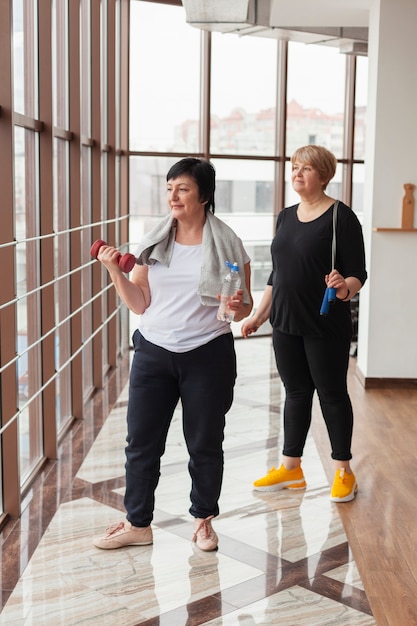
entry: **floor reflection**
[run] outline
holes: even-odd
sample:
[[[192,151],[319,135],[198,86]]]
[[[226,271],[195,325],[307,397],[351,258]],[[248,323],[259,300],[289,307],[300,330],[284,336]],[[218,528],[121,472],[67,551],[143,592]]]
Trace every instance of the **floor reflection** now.
[[[161,470],[162,477],[157,491],[153,546],[135,547],[112,551],[100,551],[92,546],[92,538],[123,516],[124,468],[124,446],[126,387],[122,390],[118,401],[80,464],[63,502],[53,512],[50,489],[37,502],[49,501],[47,528],[33,527],[31,537],[37,536],[36,543],[25,561],[25,541],[8,542],[13,550],[20,544],[22,564],[12,589],[2,591],[7,600],[0,615],[0,624],[47,626],[85,624],[89,626],[217,626],[318,625],[375,626],[374,620],[335,505],[329,502],[329,486],[312,438],[308,439],[302,464],[307,482],[306,491],[252,492],[252,481],[278,462],[282,445],[281,413],[282,391],[275,367],[269,337],[250,341],[236,341],[239,371],[235,401],[227,419],[225,442],[225,470],[219,517],[213,523],[219,538],[219,551],[204,554],[192,542],[192,521],[188,513],[189,478],[179,410],[174,417]],[[3,540],[3,582],[7,566],[20,567]],[[43,517],[38,507],[38,516],[31,510],[32,524]]]

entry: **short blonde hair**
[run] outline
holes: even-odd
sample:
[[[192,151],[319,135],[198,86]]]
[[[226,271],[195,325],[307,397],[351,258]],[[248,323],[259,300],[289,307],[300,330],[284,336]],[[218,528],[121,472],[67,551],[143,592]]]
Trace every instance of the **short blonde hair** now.
[[[291,162],[293,165],[297,161],[310,164],[318,173],[323,182],[322,190],[325,190],[329,182],[335,175],[337,164],[337,160],[333,153],[326,149],[325,147],[316,145],[309,145],[298,148],[291,157]]]

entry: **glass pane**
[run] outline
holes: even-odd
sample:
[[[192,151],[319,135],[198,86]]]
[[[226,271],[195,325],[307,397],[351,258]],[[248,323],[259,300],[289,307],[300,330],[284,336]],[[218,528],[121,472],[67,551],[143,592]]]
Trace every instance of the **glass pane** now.
[[[112,218],[114,215],[106,215],[109,208],[109,197],[108,193],[109,179],[109,166],[108,153],[103,151],[101,161],[101,219]],[[108,333],[103,331],[101,338],[101,344],[102,356],[101,360],[103,376],[104,376],[109,367],[108,340]],[[107,319],[108,313],[108,291],[103,291],[101,298],[101,314],[103,320]],[[105,240],[112,243],[117,246],[114,235],[115,230],[113,224],[107,226],[107,232]],[[106,271],[102,267],[101,278],[101,287],[104,290],[108,279]]]
[[[101,126],[102,144],[108,144],[108,108],[107,104],[108,82],[108,73],[109,69],[108,58],[108,41],[107,37],[108,21],[107,17],[108,13],[108,5],[107,0],[102,0],[100,10],[101,8]]]
[[[38,59],[37,12],[37,0],[13,0],[13,60],[14,108],[16,112],[32,117],[37,117],[38,113]]]
[[[138,241],[160,221],[163,216],[167,215],[169,210],[166,195],[166,175],[169,169],[178,159],[169,157],[131,157],[129,161],[130,165],[130,185],[129,230],[130,252],[135,253]],[[129,311],[129,340],[132,335],[133,329],[137,327],[137,316]]]
[[[39,268],[39,240],[35,238],[39,235],[38,218],[39,213],[38,190],[38,137],[36,133],[15,127],[15,195],[16,217],[16,290],[19,300],[17,304],[17,333],[16,344],[17,362],[16,366],[19,386],[18,406],[20,413],[18,422],[19,432],[19,458],[21,483],[23,483],[42,456],[41,396],[39,392],[41,385],[41,365],[40,344],[36,343],[41,334],[40,327]]]
[[[68,0],[53,0],[52,44],[53,49],[52,60],[53,96],[53,113],[54,125],[63,128],[68,128]]]
[[[131,3],[130,76],[130,149],[144,151],[197,152],[199,147],[200,34],[199,30],[186,24],[185,13],[183,8],[138,1]]]
[[[270,246],[273,233],[274,221],[272,217],[273,213],[274,164],[266,161],[232,160],[214,159],[213,164],[216,170],[215,214],[229,225],[242,240],[251,260],[252,277],[251,282],[255,304],[256,306],[264,289],[272,267],[270,253]]]
[[[115,74],[115,91],[114,95],[115,113],[115,136],[116,148],[120,148],[120,136],[122,119],[121,110],[122,92],[121,85],[122,81],[121,70],[121,20],[121,3],[117,2],[115,8],[115,68],[114,66]],[[118,177],[119,173],[118,168],[120,164],[120,157],[117,157],[116,162],[116,184],[118,184]],[[116,193],[116,202],[118,197]]]
[[[84,393],[86,398],[90,394],[93,386],[92,345],[91,337],[92,335],[92,303],[90,302],[92,290],[91,269],[89,265],[91,258],[89,253],[92,241],[91,232],[91,228],[87,226],[81,233],[81,244],[82,257],[81,261],[83,266],[81,277],[82,279],[82,302],[86,304],[82,311],[82,338],[84,346],[82,353],[83,365],[83,371]],[[91,224],[92,218],[91,212],[92,200],[91,182],[92,172],[92,161],[91,148],[86,146],[82,146],[81,151],[81,169],[82,173],[81,180],[81,224],[86,225]]]
[[[211,153],[220,153],[258,155],[274,155],[275,149],[276,66],[277,62],[277,45],[275,40],[263,39],[255,37],[240,37],[231,34],[225,35],[212,33],[212,75],[211,98]]]
[[[315,45],[307,45],[294,42],[290,42],[288,48],[287,123],[287,145],[286,150],[287,156],[291,156],[296,149],[304,145],[311,144],[323,145],[334,153],[338,159],[343,157],[344,102],[345,86],[345,56],[340,54],[338,49]]]
[[[70,314],[69,272],[70,268],[69,237],[69,194],[68,190],[69,172],[69,143],[60,139],[54,139],[54,231],[56,235],[54,239],[54,248],[55,262],[54,275],[56,279],[55,290],[55,317],[56,321],[55,344],[55,356],[57,376],[56,383],[56,416],[57,432],[60,432],[67,423],[71,415],[70,366],[69,362],[71,348],[70,343],[70,324],[68,319]]]
[[[56,389],[56,425],[58,434],[64,429],[71,417],[71,366],[69,362],[71,349],[70,342],[70,298],[68,273],[70,269],[69,240],[69,144],[61,139],[54,139],[54,197],[54,231],[56,235],[54,241],[54,275],[57,281],[55,285],[55,318],[56,322],[55,339]],[[53,71],[53,107],[54,125],[66,129],[69,125],[68,91],[69,93],[68,76],[69,57],[68,52],[68,0],[53,0],[52,45],[56,53],[52,55]]]
[[[361,223],[363,223],[363,214],[364,212],[363,203],[365,168],[364,164],[354,164],[352,171],[352,200],[351,207],[357,215]]]
[[[174,157],[130,157],[130,202],[129,215],[131,252],[135,251],[136,243],[164,216],[169,212],[166,195],[166,175],[169,169],[178,159]]]
[[[90,260],[89,252],[92,242],[90,225],[92,220],[92,158],[90,146],[82,145],[81,150],[81,207],[80,222],[86,227],[81,234],[81,261],[83,268],[81,274],[82,301],[85,305],[81,312],[82,324],[82,338],[83,346],[82,357],[83,379],[83,389],[85,400],[90,395],[93,387],[93,373],[92,358],[93,354],[91,337],[92,333],[92,312],[90,300],[92,291],[91,270],[88,264]],[[81,0],[81,28],[80,33],[81,41],[81,132],[86,138],[91,136],[92,115],[91,106],[91,50],[92,46],[91,35],[91,0]]]
[[[81,129],[84,137],[91,137],[91,9],[90,0],[81,0],[81,69]]]
[[[366,136],[366,124],[367,102],[368,72],[368,57],[358,57],[356,64],[356,80],[355,103],[355,118],[354,141],[354,159],[358,160],[362,160],[365,158]]]

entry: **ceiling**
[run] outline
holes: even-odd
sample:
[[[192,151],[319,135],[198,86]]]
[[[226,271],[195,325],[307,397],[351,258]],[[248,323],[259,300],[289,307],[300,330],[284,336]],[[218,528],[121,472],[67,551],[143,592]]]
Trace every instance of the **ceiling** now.
[[[188,23],[200,29],[225,33],[235,33],[243,36],[252,35],[339,47],[341,52],[356,54],[367,54],[369,9],[373,0],[182,0]]]

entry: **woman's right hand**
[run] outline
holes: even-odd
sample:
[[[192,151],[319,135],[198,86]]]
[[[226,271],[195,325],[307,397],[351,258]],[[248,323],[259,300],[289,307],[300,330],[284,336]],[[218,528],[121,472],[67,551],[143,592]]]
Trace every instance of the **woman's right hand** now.
[[[118,261],[120,257],[120,252],[117,248],[110,246],[104,245],[100,247],[97,258],[106,268],[109,271],[117,270],[121,271],[119,266]]]
[[[257,331],[260,325],[253,316],[244,322],[241,328],[241,333],[244,338],[246,338]]]
[[[241,333],[244,338],[248,337],[259,329],[261,325],[269,319],[272,302],[272,285],[266,285],[261,301],[254,314],[244,322],[241,328]]]

